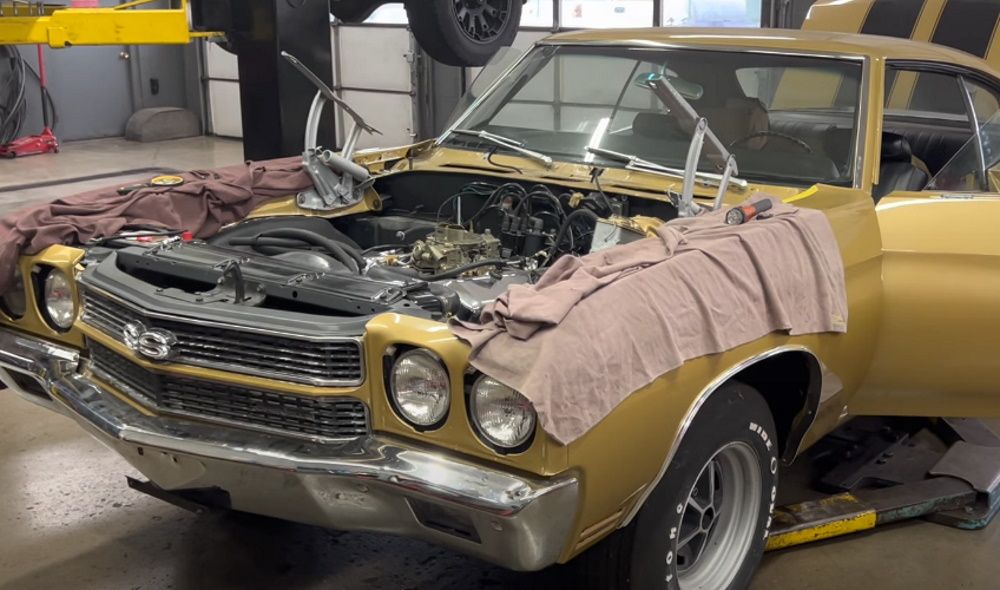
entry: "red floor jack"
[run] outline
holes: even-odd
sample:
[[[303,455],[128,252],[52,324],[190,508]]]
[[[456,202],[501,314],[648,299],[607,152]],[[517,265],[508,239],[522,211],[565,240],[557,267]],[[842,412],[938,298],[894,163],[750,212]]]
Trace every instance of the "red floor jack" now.
[[[0,157],[14,158],[49,153],[58,153],[60,144],[51,129],[51,122],[49,118],[49,110],[46,106],[47,83],[44,59],[43,47],[38,45],[39,82],[42,101],[43,124],[44,128],[40,134],[18,138],[7,144],[0,146]]]

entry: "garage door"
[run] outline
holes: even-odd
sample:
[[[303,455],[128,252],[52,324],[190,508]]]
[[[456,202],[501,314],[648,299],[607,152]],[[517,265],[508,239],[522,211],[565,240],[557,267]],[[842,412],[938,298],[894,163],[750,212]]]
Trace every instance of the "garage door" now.
[[[205,88],[208,104],[210,133],[220,136],[242,138],[242,126],[237,61],[236,56],[227,52],[214,43],[206,43],[203,54],[206,77]]]
[[[415,140],[413,73],[412,65],[414,46],[412,38],[405,25],[374,23],[360,25],[334,25],[331,38],[334,62],[334,90],[376,128],[383,132],[381,136],[363,136],[357,146],[366,147],[409,144]],[[236,57],[208,42],[204,54],[206,76],[205,81],[211,134],[229,137],[243,137],[239,93],[239,79]],[[347,130],[342,113],[338,113],[338,141],[342,144]]]
[[[334,24],[332,36],[335,90],[384,135],[361,137],[359,147],[406,145],[417,139],[417,113],[428,109],[418,109],[416,103],[414,56],[418,50],[406,26],[406,14],[401,4],[388,4],[378,9],[363,25]],[[555,31],[589,27],[630,27],[698,25],[707,26],[759,26],[761,13],[761,0],[527,0],[524,6],[521,31],[513,45],[522,50]],[[242,138],[236,58],[212,44],[207,44],[205,54],[206,85],[212,134]],[[346,130],[342,114],[338,114],[338,137],[342,144]],[[479,71],[473,68],[465,78],[470,82]],[[439,99],[454,101],[453,92]],[[438,100],[431,91],[430,100]]]
[[[410,144],[415,141],[417,127],[415,118],[413,62],[415,47],[412,37],[404,25],[375,23],[370,22],[362,25],[347,25],[339,24],[334,26],[334,53],[336,92],[373,126],[383,133],[379,136],[363,135],[357,144],[359,148]],[[339,112],[338,121],[338,136],[342,144],[350,125]]]

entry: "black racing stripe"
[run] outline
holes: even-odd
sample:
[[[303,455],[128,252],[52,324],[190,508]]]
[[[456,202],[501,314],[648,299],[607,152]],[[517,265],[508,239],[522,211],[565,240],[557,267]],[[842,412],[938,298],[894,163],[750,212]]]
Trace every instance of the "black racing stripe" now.
[[[989,49],[1000,12],[1000,0],[947,0],[931,42],[965,51],[979,57],[985,57]]]
[[[932,38],[931,42],[967,52],[979,57],[985,57],[990,48],[1000,12],[1000,0],[947,0]],[[938,112],[958,109],[959,96],[956,84],[944,81],[939,75],[920,73],[910,101],[909,108],[915,110],[927,110]],[[965,111],[963,106],[959,112]]]
[[[864,34],[880,35],[911,39],[926,0],[875,0],[870,9],[861,28],[860,32]],[[837,94],[835,105],[842,106],[851,103],[857,95],[858,89],[857,84],[846,84],[842,82]],[[887,96],[890,88],[887,84],[886,92]]]
[[[860,32],[864,34],[881,35],[902,38],[911,38],[924,5],[924,0],[875,0],[864,22]]]

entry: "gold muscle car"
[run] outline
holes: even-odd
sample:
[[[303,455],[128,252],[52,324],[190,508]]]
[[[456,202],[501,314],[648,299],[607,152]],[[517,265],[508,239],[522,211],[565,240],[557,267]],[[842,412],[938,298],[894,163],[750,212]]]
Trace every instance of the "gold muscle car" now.
[[[143,243],[124,235],[95,247],[55,247],[21,261],[20,286],[3,296],[0,373],[12,391],[70,417],[130,462],[161,492],[255,513],[334,528],[380,531],[422,538],[514,569],[530,571],[572,561],[589,563],[581,587],[716,589],[746,587],[766,545],[779,469],[848,418],[863,415],[1000,417],[1000,250],[997,181],[1000,72],[967,53],[909,40],[817,31],[652,29],[565,33],[543,40],[486,88],[435,142],[344,157],[319,152],[333,189],[277,199],[207,241]],[[846,334],[770,335],[723,353],[697,358],[634,393],[592,430],[565,446],[536,426],[534,413],[519,393],[469,368],[468,347],[451,335],[445,320],[472,317],[509,286],[530,282],[555,258],[640,237],[651,225],[703,209],[742,203],[758,192],[825,213],[837,237],[846,273],[850,321]],[[699,158],[686,106],[710,125]]]

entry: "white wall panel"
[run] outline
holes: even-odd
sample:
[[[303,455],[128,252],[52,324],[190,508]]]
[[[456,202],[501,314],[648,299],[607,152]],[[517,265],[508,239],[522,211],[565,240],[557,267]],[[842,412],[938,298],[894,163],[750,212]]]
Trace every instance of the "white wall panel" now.
[[[221,48],[215,43],[205,43],[206,51],[205,55],[206,71],[208,77],[214,79],[239,80],[237,62],[237,57]]]
[[[383,135],[374,135],[363,134],[358,143],[358,148],[400,146],[414,143],[413,130],[413,104],[410,95],[346,90],[341,93],[342,98],[374,127],[380,131]],[[343,135],[348,132],[351,124],[350,119],[344,120],[343,114],[338,112],[338,123]]]
[[[341,54],[339,56],[341,78],[338,83],[343,87],[411,92],[411,67],[407,57],[411,52],[410,33],[406,29],[398,27],[339,26]]]
[[[212,134],[230,137],[243,137],[239,88],[238,81],[209,80],[208,85],[210,123]]]

